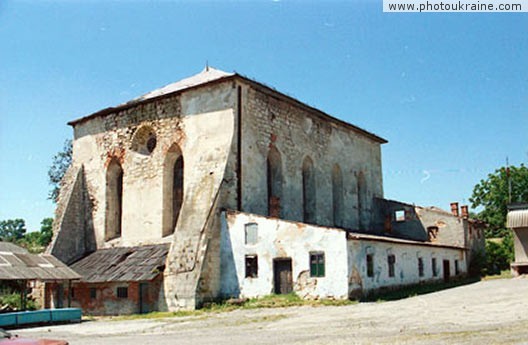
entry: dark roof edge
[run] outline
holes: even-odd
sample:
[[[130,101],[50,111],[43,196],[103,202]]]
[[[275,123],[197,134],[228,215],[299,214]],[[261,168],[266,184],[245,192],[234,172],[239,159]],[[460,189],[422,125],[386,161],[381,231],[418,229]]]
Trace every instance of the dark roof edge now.
[[[262,83],[236,73],[222,77],[206,82],[202,83],[147,99],[128,102],[114,107],[108,107],[89,115],[67,122],[68,125],[73,126],[94,118],[107,115],[116,112],[125,110],[145,103],[153,102],[166,97],[182,93],[193,89],[226,81],[233,79],[239,79],[279,96],[283,99],[312,112],[323,118],[326,118],[340,125],[343,125],[355,131],[363,134],[373,140],[381,144],[388,143],[387,140],[361,128],[332,116],[318,109],[298,100]]]

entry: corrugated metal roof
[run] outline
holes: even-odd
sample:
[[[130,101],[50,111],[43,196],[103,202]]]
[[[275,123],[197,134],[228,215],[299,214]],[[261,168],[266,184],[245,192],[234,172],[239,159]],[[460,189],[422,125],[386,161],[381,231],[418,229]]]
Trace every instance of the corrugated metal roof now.
[[[29,253],[24,249],[12,244],[7,245],[6,242],[2,242],[0,248],[0,280],[73,280],[80,279],[81,276],[53,256],[46,254],[42,254],[38,255]]]
[[[523,209],[525,210],[513,210],[508,212],[507,217],[507,227],[510,228],[517,228],[528,227],[528,209]]]
[[[171,244],[158,244],[133,247],[120,247],[101,249],[78,261],[72,265],[72,268],[78,272],[82,277],[82,281],[90,283],[115,282],[144,281],[149,281],[153,279],[161,273],[165,266],[165,261]]]

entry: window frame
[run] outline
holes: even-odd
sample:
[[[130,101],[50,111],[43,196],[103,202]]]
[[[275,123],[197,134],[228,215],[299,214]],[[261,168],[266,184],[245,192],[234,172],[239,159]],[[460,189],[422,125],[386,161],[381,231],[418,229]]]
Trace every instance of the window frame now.
[[[122,286],[118,286],[116,289],[116,297],[120,299],[128,299],[128,287]]]
[[[325,252],[323,251],[312,251],[310,252],[309,253],[309,259],[310,277],[315,278],[321,278],[325,277],[326,273],[326,263]]]
[[[246,254],[245,257],[244,263],[245,269],[245,278],[258,278],[258,255],[256,254]],[[252,265],[249,264],[252,263]]]
[[[367,275],[367,277],[373,278],[374,276],[374,255],[372,254],[367,254],[366,257]]]

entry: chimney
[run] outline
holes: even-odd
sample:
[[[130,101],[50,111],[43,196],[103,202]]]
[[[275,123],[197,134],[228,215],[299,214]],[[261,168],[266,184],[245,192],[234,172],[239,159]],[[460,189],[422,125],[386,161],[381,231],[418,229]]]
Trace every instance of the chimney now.
[[[466,219],[469,218],[468,206],[467,205],[463,205],[462,207],[461,205],[461,216]]]
[[[458,217],[459,215],[459,211],[458,204],[459,206],[458,202],[453,202],[449,205],[451,205],[451,212],[454,216]]]

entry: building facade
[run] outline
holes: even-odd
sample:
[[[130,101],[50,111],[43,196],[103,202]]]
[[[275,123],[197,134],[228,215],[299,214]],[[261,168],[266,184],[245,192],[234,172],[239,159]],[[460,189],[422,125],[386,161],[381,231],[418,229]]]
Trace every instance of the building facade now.
[[[382,287],[395,287],[427,280],[439,280],[467,273],[468,255],[480,242],[471,242],[467,216],[444,213],[426,220],[432,209],[419,208],[383,199],[381,146],[386,140],[355,126],[337,119],[253,80],[239,75],[208,68],[201,73],[149,93],[122,105],[106,109],[68,123],[74,128],[73,161],[63,180],[54,226],[54,238],[49,251],[66,263],[97,262],[91,256],[98,255],[105,279],[86,278],[81,284],[97,289],[98,284],[112,284],[113,271],[127,264],[128,256],[116,259],[124,249],[151,246],[161,253],[151,265],[147,265],[128,280],[119,280],[119,284],[142,284],[156,304],[149,307],[161,310],[192,309],[209,300],[233,297],[252,297],[293,291],[310,298],[348,298]],[[93,313],[113,313],[117,310],[97,301],[118,295],[117,286],[95,295]],[[139,289],[135,289],[136,308],[126,307],[128,312],[142,312]],[[435,258],[438,268],[428,269]],[[94,277],[88,269],[82,277]],[[86,301],[78,300],[79,306],[87,307]],[[155,266],[156,275],[147,274]],[[96,265],[86,265],[96,271]],[[125,295],[122,285],[120,296]]]

